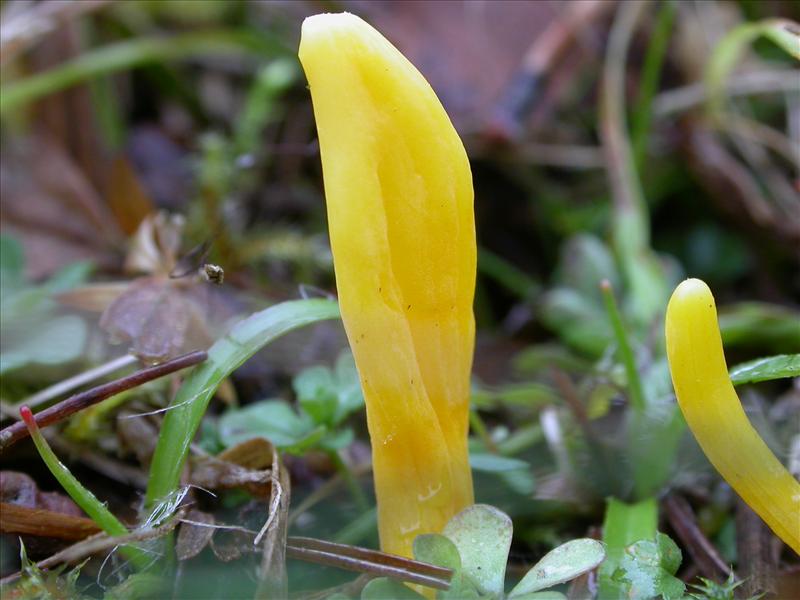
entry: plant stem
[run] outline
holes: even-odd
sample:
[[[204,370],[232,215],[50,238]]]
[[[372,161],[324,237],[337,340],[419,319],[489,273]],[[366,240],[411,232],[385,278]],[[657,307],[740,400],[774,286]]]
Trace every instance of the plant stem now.
[[[76,479],[65,465],[60,462],[41,433],[29,407],[23,406],[20,410],[20,414],[26,425],[36,448],[45,464],[52,474],[67,493],[75,502],[103,531],[113,536],[121,536],[129,534],[128,530],[91,491],[87,489]],[[121,551],[139,570],[148,566],[151,561],[141,550],[133,547],[123,547]]]
[[[656,18],[656,23],[646,53],[642,70],[636,107],[632,115],[631,132],[634,160],[637,170],[642,170],[652,118],[652,103],[659,81],[659,77],[666,53],[676,11],[674,2],[668,1],[663,3]]]
[[[342,476],[351,493],[360,513],[370,510],[370,505],[362,489],[350,468],[342,458],[339,451],[329,451],[329,455],[337,470]]]
[[[626,373],[631,406],[638,411],[644,411],[646,404],[641,382],[636,366],[635,360],[625,329],[609,280],[602,280],[601,285],[601,290],[606,308],[617,342],[620,354]]]

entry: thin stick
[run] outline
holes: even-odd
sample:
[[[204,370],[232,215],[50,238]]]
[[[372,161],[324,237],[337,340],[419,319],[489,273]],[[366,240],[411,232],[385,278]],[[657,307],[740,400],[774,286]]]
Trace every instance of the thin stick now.
[[[635,360],[609,280],[603,280],[600,285],[602,294],[615,336],[617,340],[618,348],[626,373],[628,386],[630,404],[636,411],[643,411],[646,405],[644,393],[637,369]]]
[[[290,537],[287,541],[287,556],[307,561],[373,575],[389,577],[438,589],[448,589],[453,573],[450,569],[382,552],[310,538]]]
[[[731,574],[731,570],[721,557],[713,545],[699,528],[693,511],[688,502],[682,496],[671,494],[664,498],[663,504],[668,521],[681,541],[682,541],[702,575],[709,578],[726,577]]]
[[[162,364],[140,370],[132,374],[116,380],[76,394],[36,414],[35,421],[39,427],[44,427],[60,421],[83,409],[124,391],[134,388],[153,380],[205,361],[207,357],[207,353],[203,351],[196,351],[178,357]],[[11,445],[29,435],[28,430],[23,422],[18,422],[7,427],[0,432],[0,450],[4,450]]]
[[[137,359],[133,354],[127,354],[91,369],[83,372],[73,377],[66,379],[40,391],[24,400],[12,408],[15,418],[18,418],[19,408],[23,405],[29,406],[32,410],[45,403],[80,386],[136,363]]]

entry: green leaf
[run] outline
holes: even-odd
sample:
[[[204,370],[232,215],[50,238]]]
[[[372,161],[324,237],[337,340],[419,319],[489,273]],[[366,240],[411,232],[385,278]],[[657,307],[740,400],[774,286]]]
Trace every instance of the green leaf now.
[[[523,460],[486,453],[471,453],[469,457],[470,466],[475,470],[494,474],[501,478],[510,488],[521,495],[531,495],[535,487],[535,483],[531,465]]]
[[[603,353],[613,338],[613,332],[607,320],[601,304],[571,288],[553,288],[543,296],[539,317],[546,326],[556,332],[565,343],[572,348],[589,356],[598,357]]]
[[[723,344],[726,349],[734,347],[756,347],[768,354],[795,352],[800,345],[800,311],[773,304],[756,302],[746,302],[719,307],[719,323]]]
[[[514,600],[566,600],[567,596],[559,592],[548,590],[549,591],[534,592],[522,594],[514,597]]]
[[[81,318],[73,315],[67,315],[54,318],[48,321],[40,322],[36,328],[30,329],[27,335],[17,336],[18,340],[0,355],[0,375],[30,364],[51,365],[63,364],[76,359],[82,354],[88,335],[86,324]]]
[[[606,245],[597,237],[587,234],[579,234],[569,238],[562,246],[555,279],[558,284],[575,290],[585,297],[592,299],[599,305],[601,301],[599,290],[599,284],[605,279],[609,280],[612,286],[618,289],[620,285],[618,273],[614,258]]]
[[[211,398],[222,381],[256,352],[271,341],[294,329],[323,320],[339,317],[338,305],[333,300],[309,299],[282,303],[254,314],[236,324],[229,333],[213,344],[209,350],[207,361],[194,369],[183,383],[165,416],[151,466],[146,498],[146,504],[151,505],[177,488],[190,444],[194,437]]]
[[[627,547],[612,578],[620,583],[625,597],[631,600],[642,600],[661,595],[666,600],[682,598],[685,591],[685,584],[674,576],[681,561],[681,552],[668,536],[658,533],[655,540],[640,540]]]
[[[613,578],[624,556],[628,546],[639,540],[654,540],[656,535],[657,519],[657,505],[654,498],[649,498],[635,504],[627,504],[609,497],[603,527],[603,541],[606,545],[606,560],[600,565],[599,576],[600,598],[613,598],[622,597],[624,593],[620,582]]]
[[[354,441],[354,433],[351,428],[339,429],[341,430],[326,431],[325,435],[320,440],[318,444],[320,448],[330,451],[337,451],[347,447]]]
[[[93,263],[86,261],[82,261],[67,265],[52,275],[52,276],[43,286],[49,294],[56,294],[73,288],[85,282],[88,278],[94,268]]]
[[[682,554],[677,544],[667,535],[659,532],[655,535],[661,557],[661,561],[662,567],[670,574],[674,575],[678,570],[682,561]]]
[[[416,537],[413,543],[413,551],[414,557],[418,560],[451,569],[457,572],[461,570],[462,566],[459,551],[453,542],[448,538],[440,534],[424,534]]]
[[[461,558],[463,574],[474,583],[480,593],[501,595],[503,591],[506,565],[513,531],[512,522],[506,514],[493,506],[477,504],[465,509],[452,518],[444,528],[443,534],[455,544]]]
[[[732,571],[725,582],[719,583],[702,577],[698,577],[699,583],[690,583],[689,585],[694,591],[687,594],[688,597],[695,600],[735,600],[735,589],[743,584],[744,580],[736,581]],[[757,597],[753,597],[749,600],[757,600]]]
[[[362,591],[361,596],[361,600],[424,600],[425,597],[412,590],[404,584],[392,579],[386,578],[377,578],[369,581]]]
[[[303,409],[319,424],[323,424],[333,427],[339,424],[351,413],[363,407],[364,402],[358,375],[352,355],[349,351],[344,351],[338,357],[334,370],[321,366],[312,367],[301,372],[293,381],[294,390]]]
[[[548,553],[530,570],[510,593],[509,599],[557,585],[570,580],[597,567],[605,557],[605,551],[602,543],[592,539],[585,538],[570,541],[557,547]]]
[[[783,378],[800,377],[800,354],[785,354],[761,358],[737,365],[730,370],[730,377],[733,385],[739,385]]]
[[[354,357],[350,351],[344,351],[339,356],[335,368],[335,378],[337,389],[338,407],[334,421],[334,425],[340,423],[345,417],[354,412],[361,409],[364,405],[364,399],[359,376],[356,366]]]
[[[229,411],[219,418],[218,431],[219,438],[226,447],[231,447],[255,437],[264,437],[281,449],[299,444],[315,430],[316,426],[307,415],[299,415],[285,402],[278,400],[268,400],[251,404],[239,409]]]
[[[338,403],[335,384],[332,372],[324,366],[315,366],[301,372],[293,381],[293,386],[299,402],[304,411],[317,423],[326,424],[331,423],[336,412]]]
[[[458,549],[450,539],[441,534],[423,534],[415,538],[413,545],[413,554],[416,559],[450,569],[454,571],[448,590],[437,591],[438,600],[455,600],[478,599],[480,595],[475,585],[463,572],[461,559]]]
[[[21,244],[15,239],[6,235],[0,235],[0,293],[4,296],[8,295],[15,291],[24,284],[24,253]]]

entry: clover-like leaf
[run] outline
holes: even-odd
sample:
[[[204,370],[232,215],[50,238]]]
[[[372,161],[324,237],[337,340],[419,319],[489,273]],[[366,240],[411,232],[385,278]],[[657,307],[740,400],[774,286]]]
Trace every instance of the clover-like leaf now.
[[[361,600],[424,600],[425,597],[414,591],[399,581],[387,578],[377,578],[369,581],[363,589],[361,595]]]
[[[546,591],[532,592],[514,596],[514,600],[566,600],[568,596],[556,591],[548,590]]]
[[[362,407],[364,402],[356,367],[351,353],[343,352],[339,357],[333,370],[323,366],[314,366],[301,372],[293,381],[293,386],[299,402],[305,412],[311,416],[315,423],[331,427],[339,424],[352,412]]]
[[[569,541],[555,548],[548,553],[530,570],[510,593],[508,599],[515,598],[550,587],[570,580],[598,566],[605,557],[605,550],[602,543],[588,538],[583,538]]]
[[[220,417],[218,425],[218,437],[225,447],[230,447],[254,437],[263,437],[269,440],[279,448],[294,452],[299,452],[319,442],[326,433],[326,428],[314,424],[308,415],[298,415],[285,401],[269,400],[254,403],[237,410],[229,411]]]
[[[641,540],[626,547],[618,566],[611,578],[620,584],[627,598],[631,600],[645,600],[660,595],[667,600],[682,598],[685,591],[685,584],[673,575],[681,561],[680,551],[668,536],[658,533],[655,540]]]
[[[503,592],[506,564],[512,536],[513,528],[511,520],[506,514],[493,506],[477,504],[465,509],[452,518],[444,528],[443,534],[454,543],[461,557],[462,571],[466,577],[474,583],[481,594],[489,594],[500,596]]]
[[[441,534],[424,534],[416,537],[413,544],[413,551],[415,559],[451,569],[454,573],[448,590],[438,591],[436,597],[440,600],[461,600],[478,599],[480,595],[475,584],[463,572],[461,559],[458,549],[450,539]]]

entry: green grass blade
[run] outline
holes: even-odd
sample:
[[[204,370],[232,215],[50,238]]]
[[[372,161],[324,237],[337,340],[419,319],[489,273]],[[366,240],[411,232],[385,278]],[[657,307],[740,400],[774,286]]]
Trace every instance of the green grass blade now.
[[[37,425],[30,408],[22,406],[20,413],[28,428],[33,442],[44,463],[55,478],[70,497],[103,531],[112,536],[123,536],[129,533],[128,528],[113,515],[108,509],[91,491],[84,487],[58,458],[52,450]],[[147,555],[134,547],[123,547],[120,552],[139,569],[147,567],[152,561]]]
[[[609,280],[604,280],[600,285],[605,305],[616,339],[621,360],[625,368],[628,386],[630,404],[634,410],[641,412],[645,409],[646,403],[642,385],[631,346]]]
[[[323,320],[332,319],[339,317],[338,303],[330,300],[308,299],[281,303],[254,314],[235,325],[231,331],[212,345],[208,352],[208,359],[188,376],[178,392],[165,416],[152,462],[146,497],[146,505],[151,506],[177,489],[190,444],[199,426],[211,398],[222,381],[266,344],[294,329]]]
[[[183,34],[165,38],[145,38],[128,40],[112,44],[86,52],[77,57],[51,69],[24,79],[4,84],[0,96],[0,115],[9,111],[39,98],[96,77],[130,69],[148,63],[157,63],[201,55],[252,55],[264,57],[288,52],[266,37],[244,30],[216,30]]]
[[[742,24],[729,31],[715,47],[705,70],[705,82],[708,94],[708,111],[714,117],[720,117],[724,102],[725,85],[729,75],[736,65],[745,49],[759,37],[765,37],[773,42],[794,58],[800,60],[800,27],[793,21],[782,19],[767,19],[762,21]]]
[[[645,56],[635,110],[632,112],[631,125],[631,140],[633,149],[634,163],[638,171],[642,171],[652,119],[652,102],[656,92],[670,38],[673,30],[673,25],[676,12],[676,6],[674,2],[669,1],[662,4],[657,16]]]

